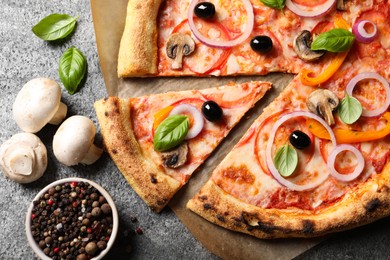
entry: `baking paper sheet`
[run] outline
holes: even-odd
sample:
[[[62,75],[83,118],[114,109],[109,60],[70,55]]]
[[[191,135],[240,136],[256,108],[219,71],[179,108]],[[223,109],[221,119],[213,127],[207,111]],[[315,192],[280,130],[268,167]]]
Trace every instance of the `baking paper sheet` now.
[[[125,21],[127,0],[117,0],[113,1],[101,0],[90,0],[100,62],[108,95],[117,96],[124,98],[155,93],[161,93],[173,90],[200,89],[219,86],[231,82],[243,82],[253,80],[272,81],[273,87],[242,120],[231,132],[205,163],[194,173],[189,183],[176,194],[169,205],[181,220],[198,240],[209,250],[220,257],[226,259],[290,259],[302,253],[323,239],[293,239],[261,240],[244,234],[233,232],[212,224],[188,210],[185,206],[188,200],[194,196],[209,178],[212,171],[237,142],[253,122],[261,113],[263,108],[269,104],[292,79],[292,75],[276,73],[261,77],[226,77],[196,78],[192,77],[176,78],[144,78],[118,79],[116,70],[119,45]]]

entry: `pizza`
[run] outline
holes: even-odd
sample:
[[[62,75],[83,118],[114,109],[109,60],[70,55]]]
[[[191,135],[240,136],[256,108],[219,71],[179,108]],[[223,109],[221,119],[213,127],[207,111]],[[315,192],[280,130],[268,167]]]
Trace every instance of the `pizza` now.
[[[163,1],[129,1],[126,21],[118,57],[118,77],[151,76],[214,76],[263,75],[273,72],[296,73],[295,78],[273,102],[269,105],[212,173],[210,179],[194,198],[188,202],[187,207],[204,218],[225,228],[263,238],[296,237],[314,237],[363,225],[390,214],[390,179],[390,87],[390,3],[383,0],[351,1],[320,0],[316,1],[298,0],[250,0],[230,1],[167,0]]]
[[[244,115],[271,87],[271,83],[254,81],[240,84],[233,83],[223,86],[209,89],[180,91],[123,99],[116,97],[109,97],[95,102],[95,108],[106,150],[131,186],[146,203],[156,212],[161,211],[177,191],[187,183],[192,174],[206,159]]]
[[[319,18],[305,18],[294,13],[285,7],[283,11],[266,6],[259,0],[229,0],[223,1],[211,0],[206,2],[214,4],[215,15],[210,19],[203,19],[194,14],[195,6],[200,1],[180,0],[153,1],[133,0],[128,3],[125,27],[120,44],[118,60],[118,77],[151,76],[195,76],[262,75],[276,71],[298,74],[303,67],[309,66],[315,73],[321,70],[325,64],[332,60],[334,55],[329,53],[320,58],[323,53],[313,52],[309,50],[307,38],[298,36],[304,31],[309,31],[314,36],[334,27],[335,14],[334,9]],[[386,17],[387,1],[376,0],[366,1],[346,1],[344,11],[339,13],[347,23],[351,25],[358,19],[366,17],[376,19],[378,27],[386,27]],[[289,1],[295,6],[307,6],[317,12],[326,8],[330,1],[326,0],[311,1],[305,0]],[[294,46],[295,42],[298,47],[296,52]],[[390,36],[384,33],[383,38]]]

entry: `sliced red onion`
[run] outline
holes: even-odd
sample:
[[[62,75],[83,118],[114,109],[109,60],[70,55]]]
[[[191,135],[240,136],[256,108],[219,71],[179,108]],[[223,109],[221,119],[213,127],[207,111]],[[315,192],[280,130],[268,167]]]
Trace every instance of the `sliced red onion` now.
[[[276,121],[271,130],[269,138],[266,149],[266,159],[267,165],[273,177],[281,184],[292,190],[301,191],[312,189],[318,186],[324,182],[328,177],[330,173],[321,173],[319,178],[314,181],[304,185],[299,185],[292,182],[282,177],[275,166],[273,161],[272,154],[272,148],[274,141],[277,129],[285,122],[292,118],[299,117],[307,117],[316,120],[324,126],[330,135],[331,141],[334,146],[336,146],[336,138],[332,130],[328,124],[324,120],[318,116],[310,112],[304,111],[297,111],[285,115]]]
[[[373,41],[377,35],[378,32],[376,24],[369,20],[361,20],[357,22],[353,25],[352,32],[356,37],[356,39],[360,42],[365,43],[369,43]],[[364,27],[366,24],[370,24],[372,25],[374,29],[373,32],[369,33],[368,33]]]
[[[241,0],[244,4],[247,13],[248,19],[244,32],[237,38],[232,40],[226,41],[219,41],[210,39],[202,35],[196,27],[193,17],[194,15],[194,9],[199,0],[192,0],[189,7],[188,14],[188,23],[191,30],[194,35],[198,40],[207,45],[213,47],[222,48],[226,48],[235,46],[243,42],[249,37],[252,32],[254,24],[254,14],[253,7],[250,0]]]
[[[299,16],[304,17],[315,17],[320,16],[324,14],[335,4],[336,0],[328,0],[321,5],[316,8],[312,10],[304,10],[301,6],[296,4],[291,1],[293,0],[286,0],[286,7],[291,11]]]
[[[340,144],[342,145],[337,145],[331,152],[328,159],[327,165],[331,175],[335,178],[340,181],[346,182],[351,181],[355,179],[360,175],[364,168],[365,163],[362,155],[360,151],[354,147],[355,146],[344,144]],[[358,164],[355,168],[353,172],[349,174],[339,174],[335,168],[335,163],[337,155],[344,151],[350,151],[356,156]]]
[[[192,126],[189,130],[185,138],[186,140],[191,139],[197,136],[202,130],[204,125],[204,121],[203,117],[201,113],[195,106],[188,104],[181,104],[176,106],[171,110],[170,115],[183,114],[189,114],[193,118],[193,122]]]
[[[353,90],[358,82],[365,79],[375,79],[379,81],[383,86],[385,90],[386,94],[386,99],[384,103],[379,108],[372,110],[367,110],[363,108],[362,115],[363,116],[370,117],[374,117],[379,115],[385,112],[388,108],[390,104],[390,88],[389,84],[386,79],[377,73],[373,72],[366,72],[364,73],[360,73],[350,80],[346,88],[346,93],[347,91],[348,95],[352,96]]]

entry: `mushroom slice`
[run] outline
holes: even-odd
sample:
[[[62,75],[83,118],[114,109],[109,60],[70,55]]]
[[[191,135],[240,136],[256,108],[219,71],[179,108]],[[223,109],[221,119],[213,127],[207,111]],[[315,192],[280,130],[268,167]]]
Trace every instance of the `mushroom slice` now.
[[[19,183],[29,183],[34,181],[41,177],[47,168],[47,151],[44,145],[38,137],[30,133],[19,133],[11,137],[11,138],[1,145],[0,150],[0,167],[5,176]]]
[[[65,165],[70,166],[76,165],[79,163],[90,165],[99,159],[103,151],[101,148],[96,147],[93,143],[96,133],[96,129],[92,121],[88,118],[84,116],[71,116],[61,124],[54,136],[53,141],[53,152],[58,161]]]
[[[195,43],[194,41],[189,35],[180,33],[173,33],[175,34],[170,35],[166,47],[166,52],[168,57],[174,60],[171,66],[172,69],[180,69],[182,68],[182,64],[183,56],[187,56],[192,53],[195,49]]]
[[[56,125],[60,124],[66,116],[67,112],[67,106],[61,102],[61,89],[57,82],[51,79],[45,78],[36,78],[27,82],[18,93],[13,105],[13,118],[21,129],[26,132],[35,133],[39,131],[48,123]]]
[[[315,113],[320,116],[322,116],[329,125],[333,125],[335,123],[332,112],[338,107],[339,103],[339,99],[336,94],[335,95],[332,91],[325,89],[319,89],[312,92],[307,99],[306,104],[308,108],[311,112]]]
[[[293,46],[294,50],[298,56],[302,59],[306,61],[311,61],[319,59],[319,58],[325,54],[325,50],[317,51],[312,51],[310,47],[312,43],[312,36],[309,30],[304,30],[294,39]]]
[[[188,147],[187,142],[185,142],[181,144],[181,145],[170,151],[165,152],[161,153],[161,157],[163,161],[163,165],[169,168],[177,168],[183,165],[187,161]]]

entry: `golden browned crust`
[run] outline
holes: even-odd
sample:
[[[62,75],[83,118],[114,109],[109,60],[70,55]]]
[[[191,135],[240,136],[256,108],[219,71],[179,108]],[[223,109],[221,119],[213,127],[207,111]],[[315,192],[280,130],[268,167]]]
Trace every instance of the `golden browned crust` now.
[[[287,210],[269,209],[265,209],[245,203],[237,199],[226,193],[210,179],[196,196],[187,203],[188,208],[211,222],[226,228],[255,236],[259,238],[304,237],[312,237],[353,228],[359,226],[370,223],[380,218],[390,215],[390,163],[387,163],[382,173],[374,175],[365,182],[354,188],[348,193],[338,202],[329,207],[318,212],[299,211],[292,209]]]
[[[154,163],[148,161],[147,157],[143,155],[139,145],[136,140],[133,133],[130,110],[130,99],[120,99],[116,97],[110,97],[97,101],[94,105],[104,141],[105,147],[121,172],[129,183],[137,193],[153,210],[157,212],[161,211],[181,186],[180,182],[174,179],[157,169]]]
[[[143,76],[157,74],[157,62],[158,49],[157,40],[157,17],[160,5],[163,0],[129,0],[127,8],[127,13],[124,31],[121,39],[118,58],[118,77]]]

